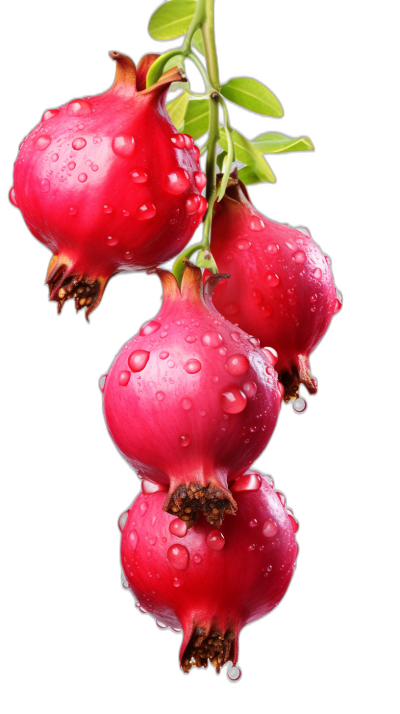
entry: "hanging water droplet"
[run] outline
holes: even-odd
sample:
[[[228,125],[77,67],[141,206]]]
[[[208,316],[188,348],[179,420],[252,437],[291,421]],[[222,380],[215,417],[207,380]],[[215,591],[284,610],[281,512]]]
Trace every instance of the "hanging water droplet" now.
[[[99,386],[101,391],[103,392],[105,387],[105,383],[106,381],[107,375],[102,375],[99,380]]]
[[[121,514],[118,521],[118,526],[121,532],[122,532],[124,528],[128,518],[129,514],[129,510],[128,510]]]
[[[278,359],[278,354],[274,348],[270,347],[264,347],[266,348],[262,348],[262,350],[271,365],[274,366],[276,363]]]
[[[341,292],[337,289],[336,290],[336,298],[334,310],[334,314],[335,314],[341,309],[343,301],[343,297]]]
[[[192,194],[186,199],[185,206],[186,214],[191,215],[195,214],[198,210],[200,206],[200,195],[196,194]]]
[[[239,680],[242,674],[241,670],[238,666],[233,666],[228,670],[227,675],[229,680],[233,682],[235,682]]]
[[[18,207],[16,198],[15,194],[15,190],[14,187],[12,187],[9,193],[9,199],[12,204],[16,207]]]
[[[194,177],[194,178],[197,188],[201,191],[205,188],[207,181],[206,175],[204,173],[200,172],[195,172]]]
[[[258,491],[261,486],[261,478],[259,474],[255,473],[246,474],[235,481],[230,488],[231,492],[254,491]]]
[[[297,398],[297,399],[293,401],[293,408],[296,413],[302,413],[306,410],[307,406],[307,404],[306,400],[300,397]]]
[[[42,117],[42,121],[46,121],[54,117],[58,114],[60,110],[58,109],[54,109],[52,110],[48,110],[44,113]]]

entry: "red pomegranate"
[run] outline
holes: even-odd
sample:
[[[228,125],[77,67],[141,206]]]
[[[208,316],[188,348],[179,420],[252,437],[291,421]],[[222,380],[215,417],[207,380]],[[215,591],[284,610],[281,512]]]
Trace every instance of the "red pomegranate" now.
[[[139,602],[141,610],[149,612],[161,625],[183,630],[183,639],[180,651],[180,665],[186,673],[193,665],[206,667],[209,659],[218,671],[229,660],[235,665],[238,658],[238,637],[242,627],[268,613],[280,602],[288,587],[293,573],[298,549],[295,539],[297,524],[291,512],[285,510],[285,496],[274,491],[272,479],[253,472],[243,476],[230,485],[238,504],[238,512],[235,518],[225,518],[221,530],[216,530],[202,518],[188,531],[185,524],[162,511],[164,493],[154,489],[154,484],[143,481],[143,493],[137,497],[130,509],[121,516],[119,524],[122,531],[121,558],[126,587],[130,587]]]
[[[225,321],[212,305],[212,289],[221,276],[208,279],[202,296],[201,270],[189,264],[184,271],[181,292],[172,273],[158,270],[163,286],[163,304],[158,316],[142,327],[140,331],[119,353],[106,377],[104,388],[104,414],[111,437],[128,462],[149,480],[170,486],[164,509],[192,525],[196,518],[198,509],[202,510],[211,524],[220,525],[224,512],[233,513],[237,506],[227,487],[229,481],[242,474],[266,447],[277,421],[281,400],[281,393],[275,371],[255,339]]]
[[[190,136],[177,133],[165,108],[165,96],[171,82],[183,79],[175,69],[167,71],[153,87],[146,89],[146,74],[157,55],[146,55],[136,69],[130,58],[112,51],[109,55],[118,63],[113,87],[102,95],[74,100],[60,108],[46,111],[40,123],[21,144],[14,171],[14,185],[9,198],[20,210],[31,232],[53,252],[47,276],[51,299],[57,301],[59,312],[67,298],[74,298],[77,311],[86,307],[86,317],[98,305],[108,280],[116,272],[152,268],[179,253],[190,239],[206,208],[205,199],[201,197],[198,186],[204,187],[204,175],[199,171],[198,154]]]
[[[272,221],[264,217],[253,208],[246,189],[242,182],[233,175],[223,199],[216,207],[212,228],[211,250],[220,271],[230,275],[229,280],[220,281],[214,292],[213,301],[218,310],[228,319],[259,339],[262,347],[272,347],[279,354],[275,367],[285,388],[285,401],[297,398],[300,383],[304,384],[310,393],[317,392],[317,383],[309,373],[309,355],[324,335],[334,314],[341,308],[341,296],[336,290],[328,260],[312,240],[309,234]]]

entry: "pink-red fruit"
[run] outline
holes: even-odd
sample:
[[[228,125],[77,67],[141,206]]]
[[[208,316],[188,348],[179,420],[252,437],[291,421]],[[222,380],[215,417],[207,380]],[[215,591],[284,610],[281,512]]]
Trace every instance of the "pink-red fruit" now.
[[[186,534],[174,533],[174,517],[162,511],[164,493],[159,491],[147,494],[145,481],[143,491],[120,519],[120,527],[122,531],[121,560],[126,582],[138,600],[142,611],[148,611],[161,625],[183,630],[183,639],[180,651],[180,665],[186,673],[193,665],[206,667],[209,659],[218,671],[229,660],[236,664],[238,657],[238,637],[242,627],[270,612],[280,601],[288,588],[293,572],[298,549],[295,539],[297,524],[291,512],[286,510],[284,496],[272,490],[272,480],[253,472],[238,479],[232,486],[239,507],[235,518],[226,517],[220,530],[209,524],[202,517]]]
[[[51,299],[58,302],[59,312],[67,298],[74,298],[77,311],[86,307],[86,317],[98,305],[109,277],[118,272],[153,268],[179,253],[190,239],[206,208],[206,201],[200,194],[203,174],[199,171],[198,156],[190,136],[177,133],[165,109],[165,95],[172,81],[183,81],[176,68],[166,72],[154,86],[146,90],[146,74],[157,55],[144,56],[136,70],[131,58],[112,51],[109,55],[118,63],[113,87],[102,95],[73,100],[60,108],[46,111],[40,123],[21,144],[14,171],[14,185],[9,198],[20,210],[31,232],[53,252],[47,276]]]
[[[324,335],[334,314],[341,307],[341,296],[336,290],[328,260],[312,240],[309,234],[269,220],[254,209],[244,185],[233,176],[221,202],[217,205],[212,227],[211,250],[220,271],[230,275],[230,279],[221,281],[214,291],[213,301],[218,310],[228,319],[259,339],[262,347],[273,347],[278,355],[275,368],[285,388],[285,400],[298,397],[299,384],[303,383],[311,394],[317,392],[317,383],[309,373],[309,355]]]
[[[188,265],[184,271],[181,291],[173,274],[166,271],[158,271],[163,285],[163,304],[158,316],[143,326],[139,333],[120,352],[106,377],[104,389],[104,413],[110,434],[127,461],[147,479],[168,486],[169,491],[163,508],[183,520],[191,527],[196,518],[198,510],[202,510],[211,524],[220,525],[224,512],[231,513],[236,510],[235,501],[228,489],[228,482],[241,475],[266,447],[275,426],[281,404],[281,394],[275,371],[255,340],[223,319],[212,305],[211,292],[221,276],[214,276],[207,281],[203,294],[200,268]]]

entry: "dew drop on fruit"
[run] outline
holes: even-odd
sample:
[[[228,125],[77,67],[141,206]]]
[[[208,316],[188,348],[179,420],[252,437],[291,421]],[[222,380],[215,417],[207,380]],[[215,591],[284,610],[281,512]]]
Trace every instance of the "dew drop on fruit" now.
[[[141,327],[139,334],[141,336],[149,336],[153,334],[157,331],[158,331],[160,327],[160,323],[156,321],[152,320]]]
[[[194,143],[193,139],[190,135],[186,134],[182,134],[182,135],[184,139],[184,143],[185,147],[187,150],[191,150],[193,147]]]
[[[187,447],[190,443],[190,436],[186,434],[185,435],[181,435],[179,438],[179,441],[182,447]]]
[[[271,520],[266,520],[263,525],[262,530],[262,532],[264,536],[269,538],[275,536],[278,531],[278,528],[276,524]]]
[[[254,491],[258,491],[261,486],[261,479],[258,473],[251,473],[243,476],[236,480],[230,488],[231,492]]]
[[[232,316],[238,314],[238,313],[240,309],[239,305],[235,302],[233,302],[225,305],[222,309],[223,314]]]
[[[225,539],[222,533],[217,530],[212,530],[207,536],[206,541],[207,545],[211,550],[215,551],[219,551],[223,549],[225,545]]]
[[[274,348],[270,347],[264,347],[266,348],[262,348],[262,350],[271,365],[274,366],[276,363],[278,359],[278,354]]]
[[[42,121],[46,121],[50,119],[58,114],[60,110],[59,109],[56,109],[52,110],[48,110],[44,113],[42,117]]]
[[[92,110],[91,105],[87,101],[81,99],[70,102],[67,107],[67,112],[68,116],[79,117],[91,114]]]
[[[59,158],[59,155],[57,153],[53,153],[55,154],[52,154],[51,159],[53,162],[57,162]]]
[[[198,564],[202,562],[202,559],[200,555],[198,554],[196,554],[193,559],[196,564]]]
[[[295,250],[297,246],[291,242],[290,241],[286,241],[286,245],[289,249],[294,251]]]
[[[277,286],[279,284],[280,280],[279,276],[275,273],[271,272],[267,273],[264,279],[268,287],[272,288]]]
[[[169,360],[167,363],[167,366],[171,369],[175,367],[175,362],[173,360]],[[164,336],[162,332],[160,336],[160,337]]]
[[[295,263],[299,264],[303,264],[306,260],[306,254],[301,250],[297,250],[292,257]]]
[[[139,537],[137,532],[134,528],[129,534],[128,538],[130,547],[133,552],[136,551],[139,541]]]
[[[87,142],[86,141],[83,137],[77,137],[72,143],[72,148],[76,150],[81,150],[85,147]]]
[[[174,569],[181,571],[185,571],[189,564],[189,553],[186,547],[179,544],[177,544],[170,547],[167,552],[167,557],[169,562]]]
[[[230,681],[235,682],[239,680],[242,674],[241,670],[240,668],[236,666],[232,666],[227,672],[227,676]]]
[[[128,361],[128,365],[132,372],[141,372],[146,366],[150,356],[150,352],[143,350],[134,350],[129,356]]]
[[[201,191],[205,188],[207,181],[206,175],[204,173],[200,172],[195,172],[194,177],[194,178],[197,188]]]
[[[68,163],[68,169],[71,171],[75,169],[76,165],[76,163],[72,161]]]
[[[157,391],[155,395],[156,398],[158,402],[164,401],[164,400],[166,396],[164,392],[162,391]]]
[[[250,249],[251,247],[251,243],[247,240],[241,239],[237,241],[236,246],[238,250],[242,251],[246,251]]]
[[[258,338],[251,336],[249,336],[248,341],[255,347],[260,347],[260,341]]]
[[[251,519],[249,523],[249,526],[252,528],[256,527],[258,524],[258,523],[257,519]]]
[[[143,183],[147,182],[148,178],[148,175],[141,169],[136,169],[129,173],[129,179],[134,183]]]
[[[165,629],[169,626],[161,622],[156,620],[156,625],[161,629]]]
[[[197,163],[199,162],[200,156],[200,150],[195,144],[193,147],[193,151],[194,151]]]
[[[99,385],[100,389],[102,392],[104,391],[107,375],[102,375],[99,380]]]
[[[197,337],[194,335],[188,335],[185,337],[185,341],[190,344],[191,344],[197,341]]]
[[[256,547],[255,544],[252,544],[248,546],[247,550],[250,552],[254,551]]]
[[[183,149],[185,146],[185,140],[183,135],[181,134],[176,134],[171,137],[171,141],[174,145],[175,147],[179,149]]]
[[[129,217],[130,215],[129,211],[123,209],[122,212],[123,216],[125,217]]]
[[[257,392],[257,386],[254,382],[250,381],[246,381],[242,386],[242,389],[245,394],[247,398],[251,398],[255,396]]]
[[[40,135],[36,140],[36,146],[37,150],[42,151],[43,151],[50,145],[51,141],[51,137],[47,135]]]
[[[40,191],[43,193],[47,193],[50,189],[50,184],[49,180],[45,178],[46,179],[42,179],[39,184]]]
[[[165,186],[168,193],[175,195],[179,195],[185,192],[190,184],[190,177],[187,171],[181,168],[177,168],[175,171],[167,175]]]
[[[207,331],[201,336],[201,341],[204,346],[210,347],[215,349],[221,346],[223,342],[223,338],[218,332],[214,331]]]
[[[169,527],[169,532],[173,535],[177,537],[182,538],[186,536],[188,529],[187,523],[179,518],[175,518],[170,522]]]
[[[121,532],[122,532],[124,528],[128,518],[129,514],[129,510],[128,510],[121,514],[118,521],[118,526]]]
[[[221,398],[221,402],[222,408],[226,413],[231,414],[235,414],[239,413],[245,409],[247,402],[247,398],[243,391],[241,391],[238,387],[233,386],[222,393]]]
[[[322,271],[318,268],[316,268],[313,273],[313,277],[318,280],[321,280],[322,276]]]
[[[128,385],[130,378],[130,372],[126,370],[124,370],[120,372],[118,381],[120,386],[124,387]]]
[[[274,255],[280,250],[279,245],[273,243],[269,243],[266,248],[267,252],[272,255]]]
[[[200,206],[200,195],[196,194],[192,194],[186,199],[185,208],[187,215],[191,215],[195,214],[198,210]]]
[[[12,187],[9,193],[9,199],[12,204],[16,207],[18,207],[15,194],[15,190],[14,187]]]
[[[249,228],[253,231],[261,231],[265,228],[265,224],[264,223],[258,216],[254,215],[253,215],[250,220]]]
[[[87,178],[87,174],[85,173],[80,173],[78,176],[78,180],[81,184],[82,183],[86,182]]]
[[[189,374],[195,374],[199,372],[202,368],[201,362],[199,360],[195,359],[190,359],[185,363],[184,367],[185,371]]]
[[[241,337],[240,333],[236,332],[232,332],[230,335],[231,339],[236,343],[238,344],[241,343]]]
[[[97,171],[99,167],[97,167],[99,166],[93,163],[91,166],[91,170],[95,172]]]
[[[279,383],[279,380],[277,384],[280,395],[280,398],[283,399],[285,391],[284,385],[280,382]]]
[[[227,353],[227,349],[226,347],[222,347],[219,349],[219,353],[221,356],[225,356]]]
[[[146,479],[143,479],[142,484],[142,492],[146,494],[150,494],[158,492],[163,492],[168,491],[168,487],[164,484],[154,483]]]
[[[302,413],[306,410],[307,406],[307,404],[306,400],[300,397],[297,398],[297,399],[293,401],[293,408],[296,413]]]
[[[228,373],[232,376],[242,376],[247,373],[250,365],[248,359],[244,355],[240,354],[234,354],[229,357],[226,363]]]
[[[117,156],[126,158],[132,155],[134,151],[135,147],[135,143],[134,139],[131,135],[125,134],[121,134],[114,137],[112,141],[112,150]]]
[[[169,352],[165,351],[163,351],[159,353],[159,358],[163,360],[164,360],[169,356]]]
[[[147,220],[153,218],[156,214],[156,207],[151,203],[141,205],[137,210],[136,213],[136,217],[140,220]]]
[[[334,314],[335,314],[340,310],[342,306],[343,298],[341,293],[337,288],[336,290],[336,298],[334,310]]]
[[[190,410],[192,407],[192,402],[190,399],[186,398],[185,398],[181,400],[181,404],[182,408],[186,411]]]

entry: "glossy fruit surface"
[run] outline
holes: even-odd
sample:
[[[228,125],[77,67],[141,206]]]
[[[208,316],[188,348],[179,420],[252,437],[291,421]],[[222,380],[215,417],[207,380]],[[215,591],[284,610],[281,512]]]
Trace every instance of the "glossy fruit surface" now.
[[[122,531],[121,559],[126,585],[131,588],[142,610],[150,613],[160,625],[183,630],[183,639],[180,651],[180,663],[186,673],[193,666],[206,666],[209,659],[218,671],[230,659],[235,666],[238,658],[238,637],[242,627],[270,612],[280,601],[288,588],[293,572],[298,549],[295,539],[297,524],[291,512],[285,510],[285,496],[274,491],[272,479],[251,471],[231,485],[239,506],[236,517],[227,516],[221,528],[217,530],[202,518],[186,533],[176,533],[174,527],[177,520],[162,510],[164,494],[161,490],[149,494],[147,482],[143,483],[143,492],[120,518],[120,527]]]
[[[336,290],[328,260],[313,241],[306,229],[300,231],[267,219],[253,208],[244,185],[238,179],[232,179],[221,204],[217,204],[212,229],[211,250],[220,271],[230,275],[229,280],[221,281],[214,291],[213,300],[216,307],[225,317],[259,339],[262,347],[271,347],[279,354],[275,365],[280,381],[285,385],[285,400],[297,397],[300,383],[304,383],[310,393],[317,392],[317,384],[309,372],[309,355],[324,335],[334,314],[341,308],[341,296]]]
[[[172,81],[183,81],[176,69],[167,71],[154,86],[146,89],[146,74],[157,55],[148,55],[142,59],[137,69],[130,58],[115,52],[110,52],[117,65],[115,81],[111,89],[101,95],[74,100],[59,108],[46,111],[40,123],[21,144],[14,171],[14,185],[9,198],[19,208],[30,231],[53,252],[47,276],[51,299],[58,302],[59,312],[67,298],[74,298],[77,310],[85,308],[87,316],[99,303],[107,281],[116,272],[152,268],[179,253],[190,239],[204,212],[205,199],[201,199],[197,183],[202,176],[192,138],[176,131],[165,108],[165,95]]]
[[[104,414],[109,431],[115,443],[129,463],[148,479],[169,486],[169,491],[164,508],[192,525],[200,509],[210,522],[219,525],[225,512],[232,513],[237,506],[227,487],[228,481],[243,473],[265,448],[276,424],[281,402],[281,392],[275,371],[256,341],[221,317],[212,305],[211,294],[219,275],[209,279],[203,291],[200,269],[188,264],[184,272],[181,292],[172,273],[159,271],[163,286],[163,305],[157,317],[143,326],[138,334],[120,351],[106,378],[104,389]]]

